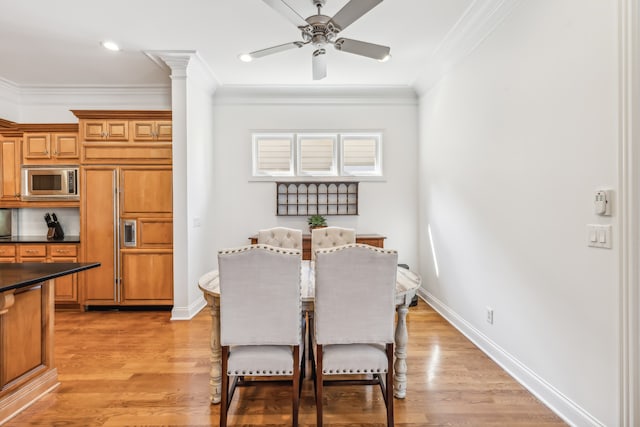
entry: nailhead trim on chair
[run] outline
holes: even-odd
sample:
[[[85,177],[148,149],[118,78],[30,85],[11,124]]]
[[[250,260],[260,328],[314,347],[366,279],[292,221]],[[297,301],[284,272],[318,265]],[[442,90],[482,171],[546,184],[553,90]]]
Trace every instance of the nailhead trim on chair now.
[[[292,375],[293,371],[292,370],[282,371],[277,370],[275,371],[265,371],[267,370],[260,371],[258,370],[254,372],[255,371],[237,371],[239,370],[234,371],[228,370],[227,375],[235,376],[244,375]]]
[[[346,369],[328,370],[323,369],[323,374],[341,374],[341,373],[345,374],[349,373],[351,374],[356,373],[365,373],[363,374],[370,373],[386,373],[388,369],[363,369],[362,372],[361,372],[360,368],[354,371],[353,369],[348,369],[344,368]]]

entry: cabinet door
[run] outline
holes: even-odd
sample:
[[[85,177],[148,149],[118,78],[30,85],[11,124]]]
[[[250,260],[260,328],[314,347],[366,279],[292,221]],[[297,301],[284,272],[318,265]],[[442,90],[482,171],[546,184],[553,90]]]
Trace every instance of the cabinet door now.
[[[156,136],[156,140],[159,141],[172,142],[172,121],[156,121],[156,131],[155,129]]]
[[[54,156],[59,159],[79,159],[79,153],[78,136],[75,134],[61,134],[55,133],[51,136],[53,136]]]
[[[23,153],[23,158],[27,164],[29,159],[34,160],[51,159],[51,133],[25,133],[23,141],[24,146]]]
[[[102,120],[86,120],[82,121],[83,139],[86,141],[103,141],[106,137],[106,122]]]
[[[172,120],[163,121],[143,120],[136,120],[130,122],[131,137],[132,141],[153,141],[172,142]]]
[[[107,140],[112,141],[129,141],[128,121],[117,120],[107,120],[106,123],[106,128]]]
[[[123,304],[173,304],[173,257],[171,252],[151,252],[136,250],[122,252],[122,280]]]
[[[55,278],[54,293],[55,302],[65,303],[78,302],[77,273]],[[54,257],[49,260],[52,262],[77,262],[77,257]]]
[[[19,199],[20,193],[20,186],[21,140],[17,138],[15,139],[8,139],[4,140],[0,139],[0,176],[2,180],[0,183],[0,198],[3,200],[15,200]]]
[[[14,263],[15,261],[15,253],[16,255],[15,245],[0,245],[0,263]]]
[[[116,264],[115,252],[116,248],[115,195],[116,173],[114,168],[88,168],[82,168],[81,227],[83,254],[83,260],[100,262],[102,267],[84,271],[83,284],[84,294],[88,303],[94,303],[113,304],[116,296],[115,290]]]
[[[144,215],[153,216],[172,213],[172,173],[171,168],[133,167],[122,167],[120,175],[121,195],[121,216],[140,215]]]
[[[146,121],[136,120],[130,122],[131,134],[131,139],[134,141],[151,141],[155,140],[155,121]]]

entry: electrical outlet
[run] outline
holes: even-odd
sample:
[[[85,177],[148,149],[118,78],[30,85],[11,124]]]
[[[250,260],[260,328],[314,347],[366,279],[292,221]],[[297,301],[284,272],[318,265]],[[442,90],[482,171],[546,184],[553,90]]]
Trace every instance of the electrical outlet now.
[[[487,306],[486,309],[486,319],[487,323],[492,324],[493,324],[493,310],[492,308]]]

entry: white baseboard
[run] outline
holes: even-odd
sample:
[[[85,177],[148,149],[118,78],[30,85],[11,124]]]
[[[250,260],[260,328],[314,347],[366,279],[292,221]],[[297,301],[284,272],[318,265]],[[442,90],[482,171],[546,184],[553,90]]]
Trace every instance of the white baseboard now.
[[[197,314],[206,306],[206,302],[203,296],[202,296],[186,307],[180,307],[174,306],[171,313],[171,320],[189,320],[193,318]]]
[[[489,357],[493,360],[503,369],[567,423],[573,426],[588,427],[604,427],[605,425],[559,391],[514,357],[500,347],[449,307],[436,298],[430,293],[421,287],[417,292],[421,298],[478,347]]]

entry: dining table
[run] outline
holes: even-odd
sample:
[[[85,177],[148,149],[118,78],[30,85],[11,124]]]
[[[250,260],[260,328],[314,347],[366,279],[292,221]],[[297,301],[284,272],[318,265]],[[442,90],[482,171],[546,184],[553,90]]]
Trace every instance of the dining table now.
[[[421,284],[421,275],[402,266],[397,269],[395,293],[395,302],[397,314],[394,339],[394,394],[395,398],[405,398],[407,390],[407,352],[408,334],[406,322],[407,316],[411,302]],[[198,285],[203,293],[210,311],[212,322],[210,344],[210,397],[212,404],[220,403],[221,399],[222,371],[222,351],[220,341],[220,299],[219,276],[218,270],[213,270],[204,274],[199,278]],[[315,288],[315,282],[314,261],[302,260],[301,269],[301,292],[302,308],[308,315],[313,316]]]

